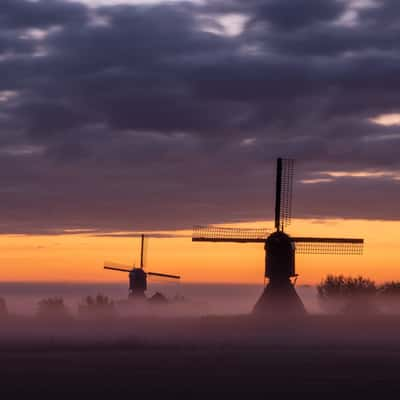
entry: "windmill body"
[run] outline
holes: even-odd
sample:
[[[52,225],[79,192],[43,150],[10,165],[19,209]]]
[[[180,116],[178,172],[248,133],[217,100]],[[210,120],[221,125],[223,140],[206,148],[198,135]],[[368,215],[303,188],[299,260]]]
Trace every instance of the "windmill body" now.
[[[133,268],[129,273],[129,296],[144,297],[145,297],[145,292],[147,289],[147,275],[142,268]]]
[[[301,300],[294,288],[290,278],[296,277],[295,268],[295,244],[288,234],[281,231],[276,231],[268,236],[265,242],[265,276],[269,281],[257,303],[254,308],[254,312],[265,312],[298,314],[305,314],[305,309]]]
[[[165,278],[180,279],[180,276],[174,275],[155,272],[144,272],[144,242],[145,238],[143,234],[141,236],[141,256],[140,267],[124,268],[107,263],[104,265],[104,269],[130,273],[129,274],[129,298],[136,299],[146,299],[145,293],[147,289],[147,276],[155,276]]]
[[[296,276],[295,271],[295,244],[287,234],[281,231],[276,231],[267,237],[265,244],[265,277],[278,282],[280,281],[289,279]]]
[[[291,279],[297,276],[295,269],[295,253],[312,254],[334,254],[357,255],[362,254],[363,239],[353,238],[327,238],[305,237],[292,237],[283,230],[290,223],[293,174],[293,160],[277,158],[276,183],[275,218],[275,229],[272,233],[267,229],[255,229],[229,228],[209,226],[204,227],[200,226],[194,227],[192,241],[221,242],[250,243],[263,243],[265,251],[265,278],[269,279],[260,298],[253,309],[255,313],[272,313],[276,315],[299,314],[304,314],[305,310],[301,300],[297,294]]]

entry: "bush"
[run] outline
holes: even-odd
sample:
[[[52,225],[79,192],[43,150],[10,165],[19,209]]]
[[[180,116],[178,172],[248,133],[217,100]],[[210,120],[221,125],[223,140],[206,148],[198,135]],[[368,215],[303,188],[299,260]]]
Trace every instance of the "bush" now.
[[[356,278],[350,277],[328,275],[317,287],[319,297],[323,299],[339,297],[351,297],[366,296],[375,295],[377,289],[374,281],[364,278],[360,276]]]
[[[100,316],[110,316],[115,314],[115,309],[114,302],[107,296],[100,294],[94,297],[88,295],[78,307],[79,313],[88,315],[88,314]]]
[[[0,297],[0,316],[3,316],[8,314],[8,312],[6,302],[4,298]]]
[[[68,315],[68,312],[62,297],[49,297],[42,300],[38,302],[38,316],[64,317]]]
[[[377,297],[379,305],[383,312],[393,314],[398,314],[400,311],[400,281],[390,281],[392,282],[387,282],[383,284],[378,287],[378,295]]]
[[[378,295],[382,297],[389,298],[393,298],[393,299],[397,297],[400,298],[400,281],[390,281],[392,282],[387,282],[379,286],[378,291]]]
[[[344,312],[352,312],[354,311],[363,313],[372,311],[375,307],[373,301],[377,292],[377,288],[374,281],[360,276],[355,278],[353,277],[346,277],[342,275],[337,276],[329,275],[317,286],[318,296],[320,301],[323,306],[332,309],[336,308],[338,310]]]

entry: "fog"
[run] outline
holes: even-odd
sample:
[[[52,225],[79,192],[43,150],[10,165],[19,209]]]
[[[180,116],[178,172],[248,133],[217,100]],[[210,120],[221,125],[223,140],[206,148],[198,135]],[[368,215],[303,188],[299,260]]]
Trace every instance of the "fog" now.
[[[126,286],[122,284],[91,285],[61,284],[0,284],[1,296],[7,300],[8,316],[0,317],[0,346],[5,347],[38,344],[45,346],[74,345],[95,346],[127,346],[187,344],[196,345],[227,345],[232,344],[250,346],[337,346],[368,347],[400,345],[398,334],[400,326],[400,316],[388,314],[384,306],[370,314],[361,308],[350,315],[328,312],[322,308],[317,298],[315,286],[298,286],[297,290],[305,305],[308,315],[301,317],[282,315],[256,317],[250,311],[264,287],[255,285],[236,285],[188,284],[179,288],[166,285],[153,285],[149,295],[159,289],[171,299],[177,294],[185,298],[185,302],[173,301],[166,305],[133,304],[126,301]],[[100,292],[115,300],[115,312],[107,314],[96,313],[78,314],[78,306],[86,295],[95,295]],[[37,301],[53,296],[64,297],[67,314],[37,315]],[[391,304],[397,311],[399,304]]]
[[[168,299],[173,300],[178,297],[184,297],[184,302],[173,302],[170,307],[163,307],[160,312],[164,316],[177,316],[233,315],[250,313],[256,301],[263,291],[263,285],[247,284],[184,284],[151,282],[146,296],[150,297],[157,292],[163,293]],[[10,313],[26,316],[35,315],[39,300],[51,297],[62,297],[70,314],[76,315],[79,306],[87,295],[94,296],[102,294],[107,296],[116,303],[116,310],[122,316],[134,311],[148,313],[145,308],[127,304],[128,291],[127,284],[107,284],[101,283],[85,284],[63,283],[0,283],[0,296],[5,299]],[[308,312],[313,313],[323,312],[317,300],[315,287],[309,286],[297,286],[297,291],[302,299]]]

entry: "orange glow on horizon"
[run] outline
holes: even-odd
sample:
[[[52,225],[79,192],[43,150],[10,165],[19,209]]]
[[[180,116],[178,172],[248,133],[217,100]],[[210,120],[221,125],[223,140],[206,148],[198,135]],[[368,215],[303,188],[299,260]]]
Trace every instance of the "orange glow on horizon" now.
[[[127,237],[96,237],[89,234],[46,236],[5,235],[1,236],[1,281],[53,281],[76,282],[126,282],[127,278],[123,273],[107,271],[102,268],[105,260],[130,265],[139,263],[140,238]],[[329,273],[366,276],[379,282],[389,280],[400,280],[400,255],[398,251],[400,240],[397,235],[400,230],[400,221],[336,220],[294,220],[288,231],[291,235],[334,237],[363,237],[366,241],[363,256],[296,255],[296,270],[299,275],[298,284],[312,284],[318,282]],[[191,282],[262,283],[264,270],[264,250],[262,244],[243,244],[191,242],[191,231],[164,232],[166,233],[189,236],[172,238],[148,238],[145,268],[151,271],[182,274],[182,283]],[[223,224],[227,226],[272,227],[272,221],[236,224]]]

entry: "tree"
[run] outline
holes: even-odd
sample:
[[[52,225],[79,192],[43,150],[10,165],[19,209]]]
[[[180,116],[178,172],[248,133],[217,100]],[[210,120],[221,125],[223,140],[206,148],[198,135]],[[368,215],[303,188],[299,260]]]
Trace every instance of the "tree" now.
[[[390,282],[386,282],[378,287],[378,295],[382,297],[399,298],[400,298],[400,281],[392,281]]]
[[[115,308],[113,300],[105,295],[99,294],[94,297],[88,295],[78,307],[78,312],[87,316],[91,315],[105,317],[113,316],[115,313]]]
[[[377,292],[377,288],[375,282],[367,278],[361,276],[355,277],[346,277],[342,275],[335,276],[333,275],[329,275],[317,286],[318,296],[321,303],[325,308],[333,310],[335,309],[339,311],[349,313],[349,312],[368,313],[375,310],[374,300]]]
[[[393,313],[400,313],[400,281],[392,281],[390,282],[386,282],[378,287],[378,294],[377,298],[378,298],[379,305],[384,312]]]
[[[56,297],[51,297],[43,299],[38,302],[38,316],[53,317],[64,317],[68,316],[68,311],[66,306],[65,306],[63,298],[55,296]]]

